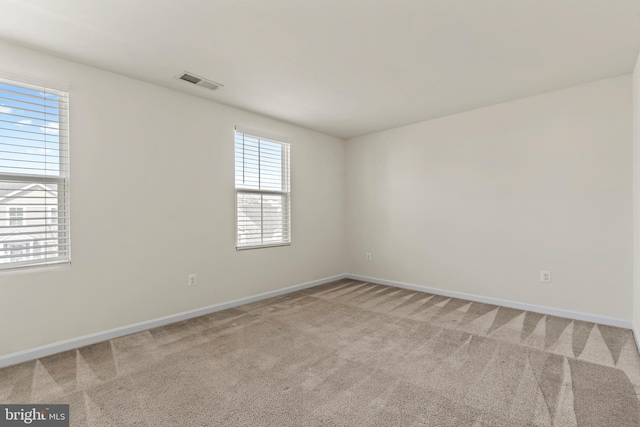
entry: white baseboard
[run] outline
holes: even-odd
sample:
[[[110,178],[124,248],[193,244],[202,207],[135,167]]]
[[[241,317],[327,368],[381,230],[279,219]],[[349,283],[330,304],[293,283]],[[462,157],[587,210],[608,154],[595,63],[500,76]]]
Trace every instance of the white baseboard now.
[[[184,312],[155,319],[92,334],[9,354],[0,356],[0,368],[25,362],[69,350],[82,347],[115,338],[185,320],[250,303],[269,298],[278,296],[327,283],[348,277],[346,274],[337,275],[256,295],[210,306]]]
[[[439,295],[495,305],[556,316],[561,317],[629,329],[636,330],[633,326],[633,322],[619,319],[554,308],[482,296],[412,284],[370,277],[351,274],[346,274],[347,278],[386,285],[411,290],[430,293]]]

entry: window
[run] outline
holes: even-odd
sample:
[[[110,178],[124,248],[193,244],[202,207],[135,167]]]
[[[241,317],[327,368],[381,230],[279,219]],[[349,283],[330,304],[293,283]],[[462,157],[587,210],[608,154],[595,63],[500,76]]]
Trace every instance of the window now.
[[[49,223],[53,225],[57,225],[58,216],[57,207],[52,207],[51,209],[50,207]]]
[[[236,129],[235,138],[235,176],[236,198],[236,249],[243,249],[287,245],[291,243],[290,222],[289,144],[241,132]]]
[[[43,253],[43,249],[42,242],[36,240],[32,242],[32,257],[35,259],[40,258],[41,254],[42,251]]]
[[[12,226],[16,226],[23,225],[23,220],[24,208],[20,207],[10,207],[9,210],[9,225]]]
[[[8,220],[0,224],[0,269],[26,266],[69,262],[69,214],[68,114],[68,93],[56,88],[4,79],[0,75],[0,211],[7,212]]]
[[[24,260],[29,248],[29,243],[14,243],[10,244],[5,244],[4,246],[12,262],[18,262]]]

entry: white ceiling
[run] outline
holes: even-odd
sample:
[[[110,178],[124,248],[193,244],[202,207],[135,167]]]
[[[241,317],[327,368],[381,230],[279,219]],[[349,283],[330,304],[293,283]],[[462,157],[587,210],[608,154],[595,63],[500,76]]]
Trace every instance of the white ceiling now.
[[[632,72],[640,47],[640,0],[103,0],[0,0],[0,38],[78,61],[307,127],[324,133],[346,138]],[[184,69],[226,85],[214,93],[177,80],[173,77]]]

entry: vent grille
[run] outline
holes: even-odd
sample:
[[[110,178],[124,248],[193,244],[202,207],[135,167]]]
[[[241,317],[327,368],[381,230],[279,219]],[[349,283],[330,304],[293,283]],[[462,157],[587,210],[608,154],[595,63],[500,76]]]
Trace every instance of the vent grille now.
[[[200,79],[196,77],[185,73],[181,77],[180,75],[180,79],[194,84],[197,84],[201,82],[201,79]]]
[[[222,84],[209,80],[200,77],[188,72],[184,72],[177,76],[176,77],[177,79],[182,80],[195,85],[214,91],[218,89],[223,86]]]

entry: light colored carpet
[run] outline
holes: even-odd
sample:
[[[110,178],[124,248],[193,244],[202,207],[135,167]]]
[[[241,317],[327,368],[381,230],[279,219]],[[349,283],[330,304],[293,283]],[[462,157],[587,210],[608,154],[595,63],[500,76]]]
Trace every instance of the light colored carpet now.
[[[356,281],[344,280],[105,342],[0,370],[0,403],[70,403],[73,426],[377,426],[635,426],[640,426],[640,358],[630,331],[610,327]]]

